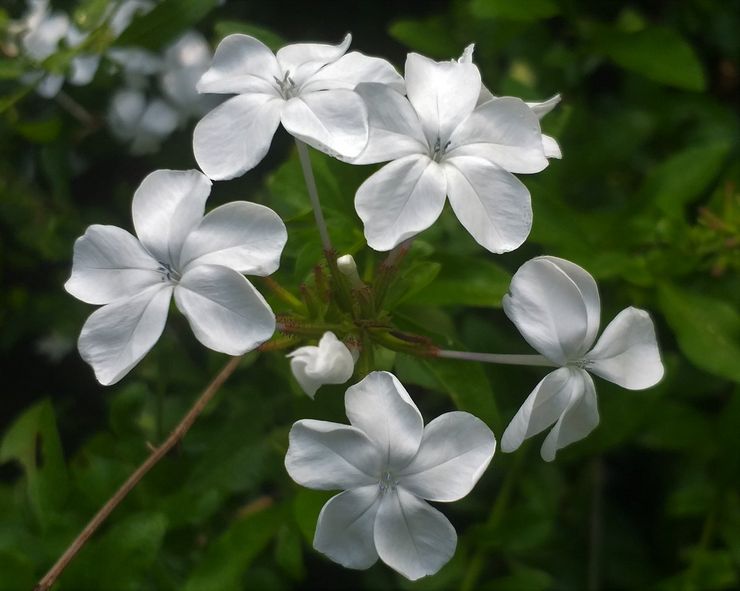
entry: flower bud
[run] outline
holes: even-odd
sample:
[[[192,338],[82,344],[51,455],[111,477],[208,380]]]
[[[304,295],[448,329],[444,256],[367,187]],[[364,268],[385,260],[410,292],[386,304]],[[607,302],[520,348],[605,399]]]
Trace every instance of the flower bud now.
[[[349,380],[354,370],[355,357],[345,344],[338,340],[333,332],[325,332],[317,346],[305,346],[297,349],[287,355],[291,360],[290,364],[292,373],[305,393],[313,398],[319,387],[325,384],[341,384]]]
[[[342,256],[337,259],[337,265],[339,269],[345,276],[349,280],[350,284],[353,289],[361,289],[365,287],[364,282],[360,279],[355,261],[351,255],[347,254]]]

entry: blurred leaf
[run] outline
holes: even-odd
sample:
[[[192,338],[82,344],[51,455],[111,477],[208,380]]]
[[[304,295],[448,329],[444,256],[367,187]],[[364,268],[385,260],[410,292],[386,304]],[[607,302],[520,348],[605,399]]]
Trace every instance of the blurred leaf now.
[[[457,58],[461,52],[461,48],[451,35],[451,28],[448,21],[440,17],[433,17],[423,21],[405,20],[398,20],[392,23],[389,29],[390,36],[412,49],[433,58],[448,59]]]
[[[239,21],[232,21],[220,21],[215,24],[214,28],[217,39],[221,40],[225,37],[232,34],[243,34],[251,36],[262,42],[274,52],[287,44],[285,39],[270,29],[252,24]]]
[[[693,49],[680,34],[672,29],[664,27],[650,27],[637,32],[627,33],[605,30],[595,39],[597,49],[604,53],[620,66],[626,69],[640,74],[656,82],[692,91],[703,91],[705,87],[705,80],[702,67]]]
[[[115,45],[120,46],[135,46],[153,50],[158,50],[171,41],[180,33],[197,23],[219,4],[219,0],[163,0],[146,14],[135,17],[131,24],[116,40]]]
[[[551,588],[553,583],[553,578],[547,573],[541,570],[524,566],[517,566],[510,575],[492,580],[480,587],[481,591],[485,590],[496,591],[545,591]]]
[[[659,301],[662,311],[675,334],[682,351],[697,366],[713,374],[740,382],[740,313],[737,308],[721,300],[706,296],[688,292],[664,283],[659,289]]]
[[[333,494],[328,492],[311,490],[302,488],[297,491],[293,501],[292,506],[293,516],[307,544],[312,546],[318,516],[323,506]]]
[[[124,518],[118,517],[107,532],[100,539],[94,539],[85,547],[76,561],[72,562],[60,579],[60,587],[77,591],[106,589],[112,591],[136,591],[140,588],[139,575],[149,570],[156,561],[167,529],[167,520],[164,515],[157,513],[138,513]]]
[[[1,58],[0,61],[0,80],[15,79],[21,76],[25,71],[22,60]]]
[[[557,15],[560,11],[556,2],[552,0],[472,0],[470,7],[472,14],[478,18],[503,19],[522,21],[531,21],[545,19]]]
[[[387,309],[391,309],[400,304],[408,300],[431,283],[440,272],[441,265],[436,262],[420,261],[404,266],[390,288],[385,300]]]
[[[722,140],[699,146],[690,147],[672,156],[655,169],[648,179],[642,191],[643,195],[657,204],[659,208],[667,214],[677,216],[683,216],[685,206],[700,196],[716,177],[723,165],[732,146],[730,141]]]
[[[284,525],[279,531],[275,548],[275,555],[277,564],[294,580],[300,580],[304,578],[305,574],[305,567],[303,561],[303,549],[300,534],[297,530]]]
[[[43,525],[47,525],[54,520],[57,512],[64,503],[67,496],[68,486],[67,472],[58,432],[53,408],[49,400],[44,400],[31,407],[13,423],[6,433],[0,446],[0,462],[17,461],[23,466],[27,480],[27,489],[30,500],[37,517]]]
[[[17,132],[29,140],[35,143],[49,143],[58,137],[62,127],[61,119],[55,116],[47,119],[32,121],[21,121],[15,124],[15,128]]]
[[[282,507],[272,506],[258,512],[249,514],[243,517],[237,517],[227,530],[215,541],[210,544],[205,555],[188,579],[184,587],[185,591],[236,591],[244,588],[242,577],[257,556],[277,533],[285,515]]]
[[[441,262],[442,266],[440,273],[429,286],[408,298],[408,304],[438,306],[464,306],[501,308],[503,296],[508,290],[511,279],[511,274],[495,263],[479,258],[460,257],[440,255],[435,258]]]
[[[449,395],[457,408],[477,416],[495,430],[501,425],[500,416],[489,381],[481,364],[447,359],[420,359],[398,353],[396,360],[396,369],[402,382],[405,380],[443,392]]]

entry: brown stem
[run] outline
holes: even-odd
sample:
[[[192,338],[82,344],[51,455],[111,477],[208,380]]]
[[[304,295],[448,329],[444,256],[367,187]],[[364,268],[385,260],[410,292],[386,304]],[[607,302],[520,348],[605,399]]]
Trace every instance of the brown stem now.
[[[163,443],[153,450],[151,454],[131,475],[90,521],[36,586],[33,591],[48,591],[64,570],[86,543],[112,512],[136,486],[139,482],[173,447],[181,441],[195,421],[229,376],[234,372],[243,356],[232,357],[203,392],[188,412]]]

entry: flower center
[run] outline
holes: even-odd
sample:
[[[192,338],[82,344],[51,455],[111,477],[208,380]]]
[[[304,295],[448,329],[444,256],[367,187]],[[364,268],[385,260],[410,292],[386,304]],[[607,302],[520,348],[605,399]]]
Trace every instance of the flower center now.
[[[162,275],[162,280],[167,282],[176,283],[180,281],[181,277],[180,273],[176,270],[172,268],[171,264],[160,261],[159,262],[160,267],[156,270]]]
[[[398,482],[390,471],[385,471],[381,476],[379,483],[379,488],[382,495],[389,490],[393,490],[397,487]]]
[[[290,76],[290,71],[286,71],[286,72],[282,80],[277,77],[273,77],[283,98],[287,100],[294,97],[298,94],[298,90],[294,81]]]
[[[433,147],[430,157],[436,162],[441,162],[446,152],[449,147],[451,142],[448,140],[443,146],[441,140],[441,139],[438,135]]]

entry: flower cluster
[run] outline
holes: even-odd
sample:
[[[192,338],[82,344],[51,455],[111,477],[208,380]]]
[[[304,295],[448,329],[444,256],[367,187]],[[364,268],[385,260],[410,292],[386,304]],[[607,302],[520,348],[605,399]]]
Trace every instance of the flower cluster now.
[[[234,179],[255,167],[266,155],[279,125],[296,138],[300,155],[307,145],[355,165],[388,162],[359,186],[354,201],[369,246],[378,251],[393,250],[374,288],[360,277],[354,258],[325,249],[334,287],[344,300],[344,316],[332,330],[303,333],[320,339],[289,352],[290,367],[300,387],[312,399],[323,384],[343,384],[355,376],[362,379],[346,391],[345,406],[351,426],[306,419],[294,423],[284,465],[295,482],[314,489],[343,489],[321,509],[313,543],[315,548],[345,567],[363,569],[380,560],[411,580],[436,573],[454,554],[457,536],[449,520],[425,501],[452,502],[469,493],[490,463],[497,443],[493,434],[481,420],[465,412],[446,412],[425,427],[419,410],[395,375],[369,369],[367,352],[369,328],[386,330],[389,316],[370,324],[362,314],[369,310],[379,318],[380,287],[398,260],[398,246],[434,224],[448,199],[460,223],[481,246],[495,254],[517,249],[531,232],[532,212],[530,193],[515,175],[537,173],[562,154],[556,140],[542,133],[538,121],[560,102],[559,95],[538,104],[492,94],[483,84],[470,45],[459,59],[440,62],[409,53],[402,78],[386,60],[349,51],[350,34],[339,45],[294,44],[273,52],[255,38],[241,34],[226,36],[212,56],[203,39],[189,33],[168,49],[163,59],[141,53],[127,65],[129,77],[157,74],[170,107],[148,103],[135,87],[115,97],[110,117],[138,137],[133,149],[147,147],[180,120],[165,113],[174,105],[189,116],[207,111],[197,93],[233,95],[207,113],[194,128],[193,151],[202,172],[157,170],[145,178],[133,196],[132,212],[136,237],[118,227],[94,225],[75,243],[73,269],[65,288],[80,300],[102,306],[84,323],[78,349],[103,385],[117,382],[141,360],[162,334],[172,296],[202,345],[232,355],[244,354],[270,339],[278,325],[271,308],[243,274],[266,276],[277,270],[288,233],[280,217],[265,206],[242,201],[225,204],[204,215],[212,180]],[[542,458],[551,462],[559,449],[586,436],[599,422],[592,373],[632,390],[655,385],[664,374],[653,325],[646,312],[628,307],[608,325],[598,340],[600,304],[596,282],[583,268],[562,259],[540,256],[525,263],[514,276],[503,304],[505,313],[539,354],[532,363],[556,368],[539,382],[512,420],[501,439],[504,451],[515,451],[525,439],[552,427],[542,446]],[[422,354],[492,361],[508,357],[426,349]],[[306,174],[320,232],[328,236],[311,178]],[[391,343],[397,333],[385,332]]]

